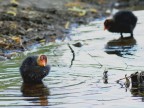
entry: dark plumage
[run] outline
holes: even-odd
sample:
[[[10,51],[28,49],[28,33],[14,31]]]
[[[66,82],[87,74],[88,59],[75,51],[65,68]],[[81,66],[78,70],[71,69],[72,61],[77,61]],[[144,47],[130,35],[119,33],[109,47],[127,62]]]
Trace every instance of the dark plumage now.
[[[30,56],[25,59],[20,67],[20,71],[23,81],[27,83],[38,83],[42,82],[42,79],[49,74],[50,69],[50,65],[47,65],[47,57],[45,55],[42,55],[38,56]]]
[[[104,25],[105,29],[106,29],[111,32],[116,32],[120,33],[122,38],[123,38],[122,32],[123,33],[130,33],[132,38],[133,36],[133,31],[136,25],[137,21],[137,17],[130,11],[120,11],[118,12],[114,15],[112,19],[106,19],[104,23]]]
[[[130,76],[131,80],[132,88],[138,88],[139,84],[139,78],[138,80],[139,74],[139,72],[136,72],[130,75],[132,76]]]

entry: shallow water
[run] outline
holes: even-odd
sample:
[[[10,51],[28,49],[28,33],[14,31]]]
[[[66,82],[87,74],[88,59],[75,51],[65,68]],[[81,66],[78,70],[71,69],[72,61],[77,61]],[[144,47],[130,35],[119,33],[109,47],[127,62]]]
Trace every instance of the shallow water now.
[[[29,52],[25,52],[18,57],[12,60],[6,61],[0,63],[0,84],[1,82],[0,91],[0,107],[23,107],[30,106],[28,107],[37,106],[48,106],[54,108],[93,108],[97,107],[102,108],[108,107],[119,108],[125,107],[130,108],[142,108],[143,106],[144,96],[142,91],[132,91],[130,86],[127,90],[119,84],[116,83],[116,80],[123,78],[125,74],[129,75],[134,72],[144,70],[144,45],[143,40],[144,32],[143,34],[144,20],[144,11],[136,11],[135,13],[138,17],[138,23],[134,31],[134,39],[128,38],[123,40],[119,39],[120,34],[111,33],[107,31],[103,31],[103,22],[105,18],[91,22],[90,24],[73,29],[71,33],[71,37],[73,41],[68,41],[64,43],[59,42],[55,43],[51,43],[45,46],[40,47]],[[25,57],[29,55],[38,54],[42,54],[40,53],[46,54],[52,67],[50,74],[44,79],[43,84],[36,85],[30,86],[23,84],[19,72],[19,68],[20,64]],[[108,69],[108,81],[103,82],[103,72]],[[81,47],[74,47],[72,44],[80,41],[84,45]],[[72,53],[67,44],[68,42],[74,51],[75,57]],[[123,84],[126,80],[122,80],[121,83]],[[129,33],[124,35],[129,36]]]

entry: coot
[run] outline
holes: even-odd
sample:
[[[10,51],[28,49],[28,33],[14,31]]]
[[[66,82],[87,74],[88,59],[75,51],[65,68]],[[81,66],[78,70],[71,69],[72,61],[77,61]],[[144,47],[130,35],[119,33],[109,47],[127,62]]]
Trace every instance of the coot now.
[[[50,69],[50,65],[47,65],[48,59],[47,61],[47,56],[45,55],[40,55],[38,56],[30,56],[25,59],[20,67],[20,73],[24,82],[29,83],[41,83],[43,78],[49,74]]]
[[[133,36],[133,31],[136,25],[137,21],[137,17],[130,11],[120,11],[118,12],[114,15],[112,19],[106,19],[104,23],[104,29],[106,29],[111,32],[116,32],[120,33],[122,38],[123,38],[123,34],[121,33],[130,33],[132,38]]]

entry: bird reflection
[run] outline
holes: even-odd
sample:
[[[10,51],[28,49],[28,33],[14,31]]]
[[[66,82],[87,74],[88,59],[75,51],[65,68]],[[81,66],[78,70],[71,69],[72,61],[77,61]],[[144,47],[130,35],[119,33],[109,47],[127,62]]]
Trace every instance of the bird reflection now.
[[[133,55],[133,53],[137,50],[133,48],[135,47],[134,46],[136,45],[136,40],[132,37],[124,37],[126,38],[122,38],[111,40],[108,42],[107,43],[105,47],[106,50],[104,51],[108,54],[115,54],[119,56],[124,57],[126,55]]]
[[[131,94],[136,97],[140,96],[138,97],[144,97],[144,87],[139,88],[131,87]]]
[[[47,106],[48,104],[48,97],[50,93],[48,87],[43,84],[44,83],[34,84],[29,84],[23,83],[21,87],[21,91],[24,97],[39,97],[37,98],[29,98],[31,99],[27,98],[27,101],[33,101],[31,102],[35,104],[38,105],[36,104],[43,106]]]

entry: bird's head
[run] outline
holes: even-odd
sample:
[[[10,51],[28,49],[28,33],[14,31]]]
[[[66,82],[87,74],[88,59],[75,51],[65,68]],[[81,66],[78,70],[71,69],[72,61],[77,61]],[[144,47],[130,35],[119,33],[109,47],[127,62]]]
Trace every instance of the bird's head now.
[[[104,23],[104,30],[108,30],[112,25],[113,21],[112,19],[106,19]]]
[[[47,65],[48,59],[47,61],[47,56],[45,55],[39,55],[37,59],[37,63],[38,65],[43,67]]]

